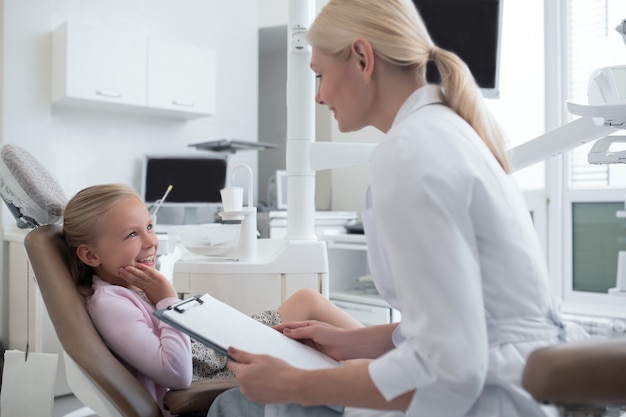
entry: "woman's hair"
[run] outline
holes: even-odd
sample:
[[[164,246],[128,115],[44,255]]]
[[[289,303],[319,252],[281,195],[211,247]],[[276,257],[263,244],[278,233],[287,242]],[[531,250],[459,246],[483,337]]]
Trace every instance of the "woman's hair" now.
[[[88,187],[78,192],[67,204],[64,213],[63,232],[68,248],[68,257],[71,273],[78,291],[85,299],[93,294],[92,283],[93,269],[79,259],[76,252],[78,247],[83,244],[94,244],[97,238],[99,219],[118,202],[129,197],[139,198],[133,189],[123,184],[103,184]]]
[[[350,56],[352,42],[358,37],[363,37],[371,43],[376,56],[393,65],[415,71],[425,80],[427,61],[434,61],[441,76],[441,92],[445,103],[470,124],[482,139],[507,173],[511,171],[505,148],[504,136],[498,124],[486,107],[481,92],[466,64],[454,53],[435,46],[423,22],[411,0],[330,0],[321,11],[309,30],[307,36],[309,43],[324,53],[343,60]]]

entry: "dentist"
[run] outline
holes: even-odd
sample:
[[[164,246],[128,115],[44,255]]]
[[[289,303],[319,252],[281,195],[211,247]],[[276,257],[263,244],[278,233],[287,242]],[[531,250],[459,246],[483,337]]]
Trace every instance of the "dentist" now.
[[[466,66],[455,54],[435,46],[411,0],[329,0],[309,30],[308,39],[313,48],[311,66],[320,81],[316,101],[329,107],[343,133],[372,126],[387,134],[371,156],[367,208],[363,216],[371,271],[381,296],[402,314],[402,322],[345,331],[320,322],[286,323],[276,328],[290,337],[309,343],[336,359],[346,361],[343,368],[310,371],[293,368],[277,358],[231,349],[229,365],[240,381],[240,389],[223,393],[210,409],[208,417],[229,417],[275,415],[304,416],[330,416],[339,414],[323,405],[345,405],[344,416],[544,416],[544,411],[521,386],[521,376],[528,354],[538,347],[558,343],[569,337],[551,301],[544,258],[524,198],[511,176],[503,134],[485,106],[480,91]],[[443,81],[440,86],[425,84],[426,62],[434,61]]]

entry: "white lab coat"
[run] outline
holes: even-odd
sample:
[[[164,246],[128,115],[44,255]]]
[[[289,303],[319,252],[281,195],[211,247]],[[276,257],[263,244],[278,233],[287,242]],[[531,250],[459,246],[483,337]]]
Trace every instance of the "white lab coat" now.
[[[568,333],[553,305],[548,285],[544,256],[523,197],[511,176],[507,176],[474,130],[452,110],[440,104],[437,86],[425,86],[413,93],[400,109],[389,132],[373,153],[370,164],[370,186],[366,210],[363,216],[371,271],[378,291],[389,304],[401,312],[402,320],[394,335],[395,348],[369,365],[370,377],[388,400],[411,390],[416,392],[406,413],[346,408],[343,417],[460,416],[503,417],[557,415],[555,408],[538,405],[520,385],[525,359],[535,348],[569,339]],[[266,408],[266,416],[316,415],[314,412],[298,414],[289,406],[272,406],[272,413]]]
[[[371,271],[380,295],[402,313],[402,322],[394,335],[395,349],[372,363],[369,368],[372,379],[384,396],[391,399],[407,391],[416,390],[406,416],[504,416],[509,417],[543,415],[541,408],[521,386],[521,376],[527,355],[538,347],[566,339],[564,327],[554,308],[548,285],[544,256],[523,197],[511,176],[507,175],[472,128],[448,107],[439,104],[438,87],[426,86],[413,93],[400,109],[389,132],[373,153],[370,165],[371,182],[366,211],[363,216]],[[397,416],[405,413],[385,413],[347,408],[345,416],[383,415]]]

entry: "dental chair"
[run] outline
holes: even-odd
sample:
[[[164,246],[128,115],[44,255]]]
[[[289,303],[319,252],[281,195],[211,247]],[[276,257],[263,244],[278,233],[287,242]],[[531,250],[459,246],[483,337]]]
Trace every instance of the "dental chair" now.
[[[121,362],[109,351],[94,326],[72,279],[66,254],[67,250],[61,227],[62,212],[66,201],[61,189],[43,167],[26,151],[14,145],[3,145],[0,149],[0,195],[16,219],[19,228],[33,228],[24,238],[24,245],[45,305],[62,347],[68,385],[79,400],[88,407],[71,413],[74,417],[96,414],[101,417],[161,417],[161,412],[158,404]],[[171,390],[164,398],[164,406],[173,414],[190,415],[207,410],[215,397],[225,390],[238,385],[234,378],[195,380],[187,390]]]
[[[619,416],[626,412],[626,350],[626,339],[593,340],[554,345],[535,350],[529,357],[523,373],[523,386],[536,400],[556,405],[563,416],[589,417],[612,416]]]

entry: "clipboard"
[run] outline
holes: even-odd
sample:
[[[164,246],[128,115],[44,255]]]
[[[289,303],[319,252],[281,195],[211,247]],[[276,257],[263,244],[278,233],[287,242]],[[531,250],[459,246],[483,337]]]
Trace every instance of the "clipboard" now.
[[[267,354],[281,359],[295,367],[309,370],[342,367],[341,363],[312,348],[286,336],[270,327],[259,322],[230,306],[212,297],[208,294],[190,298],[153,313],[159,319],[227,357],[227,348],[231,346],[256,354]]]

